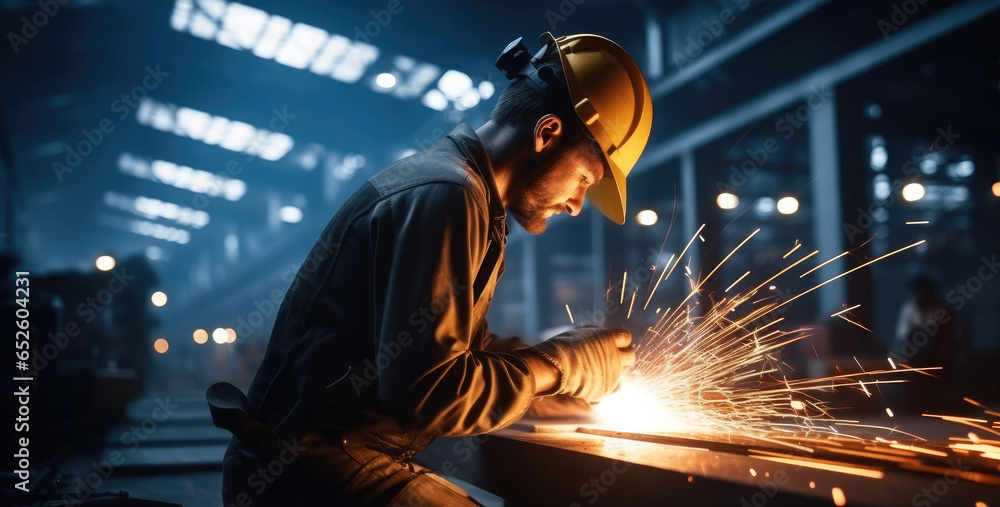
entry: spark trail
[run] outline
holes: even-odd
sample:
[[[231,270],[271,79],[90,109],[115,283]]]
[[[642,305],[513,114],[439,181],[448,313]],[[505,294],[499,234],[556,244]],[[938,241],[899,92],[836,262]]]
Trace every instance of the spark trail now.
[[[833,281],[888,257],[918,246],[925,241],[920,241],[863,263],[784,300],[779,300],[769,293],[769,284],[820,252],[813,251],[794,260],[764,281],[717,301],[709,297],[694,303],[689,302],[701,294],[704,284],[760,230],[755,230],[703,278],[691,277],[691,291],[673,309],[664,312],[637,342],[637,363],[625,376],[621,389],[598,405],[597,410],[605,428],[652,433],[691,434],[720,437],[742,435],[767,440],[776,434],[835,435],[844,436],[837,427],[869,427],[856,421],[837,419],[818,394],[835,388],[857,389],[871,396],[869,387],[906,381],[898,378],[905,370],[887,369],[814,378],[786,379],[778,353],[781,348],[809,336],[809,329],[782,330],[778,325],[785,319],[776,317],[775,312],[795,300]],[[702,225],[677,257],[668,261],[646,299],[645,310],[659,286],[681,262],[689,246],[702,233]],[[799,279],[849,252],[838,255],[802,273]],[[730,285],[725,294],[747,277],[749,271]],[[783,258],[791,257],[802,244],[797,243]],[[903,368],[922,373],[936,368]],[[891,433],[893,429],[871,426]]]

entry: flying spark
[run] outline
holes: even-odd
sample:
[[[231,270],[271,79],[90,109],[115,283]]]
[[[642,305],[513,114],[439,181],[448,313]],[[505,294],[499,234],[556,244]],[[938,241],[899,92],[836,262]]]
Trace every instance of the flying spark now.
[[[795,260],[762,282],[709,305],[692,300],[728,260],[758,233],[759,229],[751,233],[703,278],[691,276],[691,291],[672,309],[655,315],[656,321],[638,341],[636,365],[625,374],[621,389],[598,405],[597,410],[603,426],[617,430],[675,434],[728,435],[740,434],[765,439],[776,432],[822,435],[842,435],[837,426],[864,427],[894,430],[838,419],[830,414],[830,407],[817,394],[834,388],[857,389],[871,396],[868,386],[904,382],[886,375],[914,372],[925,373],[936,368],[910,368],[906,371],[887,369],[814,378],[787,378],[785,366],[779,359],[779,349],[809,336],[809,329],[784,330],[775,326],[784,319],[775,317],[774,312],[798,298],[848,274],[923,243],[917,242],[861,264],[790,297],[758,297],[776,279],[820,252],[816,250]],[[664,265],[659,279],[647,296],[647,306],[661,281],[668,278],[703,229],[702,225],[679,254]],[[849,253],[845,252],[809,270],[807,274]],[[727,288],[726,293],[751,273],[747,272]],[[834,315],[847,319],[842,314],[861,305],[855,305]],[[632,296],[633,306],[638,292],[637,287]],[[802,246],[798,242],[789,255]]]
[[[620,304],[623,304],[624,296],[626,288],[627,282],[627,270],[626,270],[623,275],[622,291],[621,292]]]
[[[861,306],[861,304],[858,304],[840,311],[833,314],[830,316],[833,317],[839,316],[842,314],[848,312]]]

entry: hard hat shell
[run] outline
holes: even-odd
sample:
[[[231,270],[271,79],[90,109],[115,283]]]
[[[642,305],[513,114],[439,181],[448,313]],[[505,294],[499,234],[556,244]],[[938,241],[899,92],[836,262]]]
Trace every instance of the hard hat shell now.
[[[578,34],[554,38],[551,33],[546,32],[539,37],[539,44],[554,43],[558,50],[573,109],[601,149],[610,172],[587,191],[587,198],[601,213],[620,225],[625,223],[626,203],[626,179],[648,142],[653,114],[651,95],[645,79],[638,66],[628,53],[616,43],[602,36],[590,34]]]

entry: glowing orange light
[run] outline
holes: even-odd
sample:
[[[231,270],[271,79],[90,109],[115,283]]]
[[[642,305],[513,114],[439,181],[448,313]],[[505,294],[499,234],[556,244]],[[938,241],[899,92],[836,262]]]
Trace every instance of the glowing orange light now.
[[[203,344],[207,343],[209,337],[207,331],[203,329],[196,329],[193,333],[193,340],[198,344]]]
[[[154,341],[154,350],[158,353],[162,354],[168,351],[169,348],[169,344],[165,338],[159,338]]]
[[[846,505],[846,497],[842,489],[838,487],[833,487],[831,491],[833,500],[836,506],[841,507]]]
[[[160,291],[155,291],[151,296],[151,302],[157,307],[163,307],[167,302],[167,296],[164,292]]]

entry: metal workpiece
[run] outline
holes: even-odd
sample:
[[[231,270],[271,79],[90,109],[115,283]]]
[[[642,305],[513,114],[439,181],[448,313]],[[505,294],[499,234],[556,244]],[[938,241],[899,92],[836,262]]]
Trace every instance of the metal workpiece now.
[[[983,457],[974,443],[955,438],[950,442],[868,440],[849,436],[816,438],[790,434],[777,434],[765,439],[734,435],[728,437],[631,433],[611,430],[592,425],[560,424],[523,420],[512,427],[477,438],[476,447],[449,438],[445,453],[441,444],[431,450],[439,466],[450,456],[454,475],[500,495],[515,505],[716,505],[751,506],[855,505],[876,506],[915,505],[994,505],[998,498],[1000,471],[997,460]],[[423,460],[436,461],[422,454]]]

